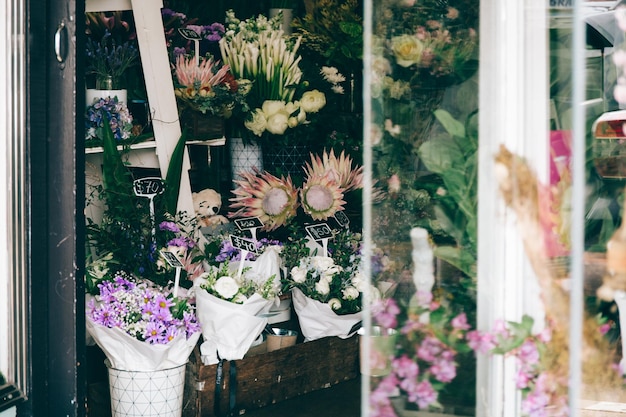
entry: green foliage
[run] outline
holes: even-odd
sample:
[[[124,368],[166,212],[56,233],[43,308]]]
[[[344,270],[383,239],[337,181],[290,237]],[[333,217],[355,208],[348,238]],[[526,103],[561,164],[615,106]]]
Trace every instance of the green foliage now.
[[[173,214],[177,212],[177,205],[180,188],[180,184],[182,176],[182,170],[186,140],[186,132],[183,132],[171,156],[165,181],[164,204],[164,211]]]
[[[303,36],[303,45],[315,51],[325,58],[328,64],[337,67],[342,73],[347,74],[361,72],[363,48],[363,33],[362,4],[357,0],[314,0],[312,4],[312,10],[303,17],[295,19],[293,23],[294,32]]]
[[[508,326],[508,337],[498,336],[497,347],[492,350],[492,354],[505,354],[521,346],[527,338],[532,337],[532,329],[534,322],[533,318],[527,315],[524,315],[520,323],[511,321],[507,322]]]
[[[168,240],[174,237],[171,232],[161,231],[153,238],[152,233],[153,226],[150,214],[149,199],[135,196],[133,184],[133,174],[124,163],[123,154],[126,150],[119,151],[108,122],[106,120],[103,138],[103,182],[94,192],[105,206],[102,219],[99,223],[88,217],[86,229],[86,242],[90,247],[87,252],[95,251],[95,259],[90,259],[86,275],[86,288],[91,293],[96,290],[96,286],[105,274],[112,274],[118,271],[126,271],[135,275],[149,279],[159,285],[166,285],[173,277],[172,272],[158,267],[156,261],[158,257],[157,248],[163,247]],[[166,188],[164,195],[155,197],[155,226],[166,220],[172,221],[175,214],[179,191],[185,142],[183,134],[173,153],[165,182]]]
[[[441,178],[445,191],[444,195],[435,194],[434,214],[438,224],[444,232],[454,239],[454,245],[440,245],[435,248],[435,255],[458,268],[470,277],[476,278],[477,234],[477,177],[478,140],[477,129],[474,123],[476,112],[469,115],[465,125],[456,120],[445,110],[439,109],[435,111],[436,117],[448,134],[431,140],[421,145],[417,153],[428,170]]]

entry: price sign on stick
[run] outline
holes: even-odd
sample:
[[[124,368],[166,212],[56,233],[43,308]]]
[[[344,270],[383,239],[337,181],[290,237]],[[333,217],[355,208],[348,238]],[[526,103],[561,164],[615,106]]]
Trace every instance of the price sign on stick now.
[[[235,218],[234,222],[238,229],[243,231],[244,230],[250,230],[251,235],[254,241],[256,241],[256,230],[263,226],[263,222],[257,217],[249,217],[236,219]]]
[[[334,216],[334,217],[338,224],[342,227],[347,228],[350,222],[350,221],[348,217],[344,212],[345,211],[337,211]]]
[[[195,31],[191,29],[183,28],[178,28],[178,32],[179,32],[181,36],[188,40],[192,40],[194,43],[195,48],[196,65],[199,66],[199,41],[202,39],[200,35]]]
[[[305,226],[305,229],[309,236],[316,241],[321,241],[322,243],[324,256],[328,256],[328,252],[327,248],[328,244],[328,239],[333,237],[333,233],[331,228],[325,223],[321,223],[319,224]]]
[[[149,198],[153,198],[163,192],[165,187],[162,179],[158,177],[146,177],[135,180],[133,183],[135,195]]]
[[[230,238],[233,247],[253,253],[258,254],[256,243],[254,240],[249,239],[233,235],[231,235]]]
[[[246,218],[242,218],[234,219],[235,224],[239,230],[245,230],[254,228],[258,228],[263,226],[263,222],[257,217],[248,217]]]
[[[155,225],[154,197],[164,192],[165,186],[163,180],[158,177],[146,177],[138,179],[133,182],[133,187],[135,195],[140,197],[144,197],[149,199],[150,216],[152,228],[152,232],[153,244],[155,241],[156,230]]]
[[[245,261],[249,253],[253,253],[258,254],[255,240],[248,239],[233,235],[231,235],[230,238],[232,246],[236,248],[240,249],[241,253],[237,276],[241,277]]]
[[[164,250],[161,250],[160,252],[170,266],[176,268],[176,271],[174,287],[174,292],[173,294],[175,298],[177,295],[180,279],[180,272],[183,265],[176,255],[172,252]]]

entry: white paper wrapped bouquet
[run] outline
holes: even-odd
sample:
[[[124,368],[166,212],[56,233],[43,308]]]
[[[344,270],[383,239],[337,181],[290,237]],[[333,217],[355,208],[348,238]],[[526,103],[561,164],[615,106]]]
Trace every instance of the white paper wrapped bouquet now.
[[[218,266],[210,266],[209,271],[194,280],[194,290],[196,295],[197,309],[202,328],[203,342],[200,348],[203,363],[207,365],[218,363],[221,359],[234,360],[243,358],[268,323],[268,311],[278,300],[281,288],[280,271],[280,246],[269,246],[253,261],[233,262],[225,261]]]
[[[99,293],[88,301],[86,312],[87,318],[86,322],[87,330],[104,352],[112,368],[129,371],[139,371],[144,372],[162,370],[184,365],[200,337],[200,328],[193,303],[181,290],[176,298],[168,288],[159,286],[148,280],[136,279],[119,271],[109,279],[102,280],[98,285]]]
[[[363,293],[368,290],[373,298],[377,297],[378,290],[368,284],[361,271],[361,235],[345,230],[336,233],[329,245],[328,253],[324,254],[321,246],[309,251],[310,255],[300,259],[298,264],[292,267],[286,282],[287,287],[291,288],[293,303],[305,341],[310,341],[330,336],[337,336],[341,338],[348,338],[358,330],[361,319]]]

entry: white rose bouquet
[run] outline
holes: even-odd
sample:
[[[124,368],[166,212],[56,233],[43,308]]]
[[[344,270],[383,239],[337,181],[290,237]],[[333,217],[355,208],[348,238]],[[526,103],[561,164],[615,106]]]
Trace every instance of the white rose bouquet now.
[[[332,311],[337,315],[350,314],[361,311],[361,298],[365,282],[356,262],[354,268],[345,268],[335,263],[332,257],[313,256],[301,259],[299,266],[292,267],[288,281],[290,287],[299,289],[305,296],[329,305]]]
[[[194,280],[198,316],[201,324],[204,342],[200,347],[203,363],[208,365],[217,363],[221,359],[233,360],[242,359],[267,324],[268,313],[272,305],[279,302],[278,296],[280,292],[280,277],[276,269],[280,267],[279,251],[268,248],[253,262],[243,261],[250,264],[239,265],[235,263],[224,262],[219,267],[211,266],[209,270]]]

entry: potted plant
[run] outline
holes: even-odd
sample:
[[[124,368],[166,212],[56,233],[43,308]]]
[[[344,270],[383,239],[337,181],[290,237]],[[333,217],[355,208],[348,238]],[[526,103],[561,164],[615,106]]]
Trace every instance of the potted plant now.
[[[181,416],[186,363],[200,336],[200,327],[195,314],[195,309],[187,297],[172,296],[172,291],[146,280],[138,280],[122,271],[108,276],[98,284],[98,294],[87,303],[87,330],[106,355],[113,415],[145,415],[146,409],[155,414],[165,407],[174,416]]]
[[[130,32],[129,24],[123,18],[122,14],[118,12],[110,16],[102,13],[87,13],[88,23],[86,49],[86,72],[94,78],[92,88],[88,89],[86,104],[91,105],[95,98],[109,97],[118,97],[119,102],[126,102],[127,98],[125,77],[128,69],[139,63],[139,54],[135,38]],[[103,90],[99,92],[94,91],[93,86],[97,90]]]
[[[221,55],[224,62],[229,65],[235,77],[249,80],[253,82],[251,90],[247,97],[251,112],[242,119],[233,119],[233,137],[240,136],[248,142],[254,141],[263,147],[263,164],[265,169],[275,175],[299,174],[312,146],[320,143],[315,128],[314,120],[326,104],[327,96],[324,88],[312,85],[305,77],[300,66],[302,59],[299,50],[301,42],[300,38],[291,39],[284,34],[277,16],[270,19],[262,15],[242,21],[230,9],[226,17],[226,33],[220,42]]]
[[[181,119],[190,130],[190,137],[197,139],[210,139],[220,137],[224,135],[223,121],[233,116],[246,114],[249,110],[246,100],[246,96],[250,90],[250,82],[246,80],[237,80],[233,76],[228,65],[223,65],[217,60],[211,56],[203,57],[197,57],[181,54],[176,57],[173,72],[175,88],[175,94],[179,103]]]

